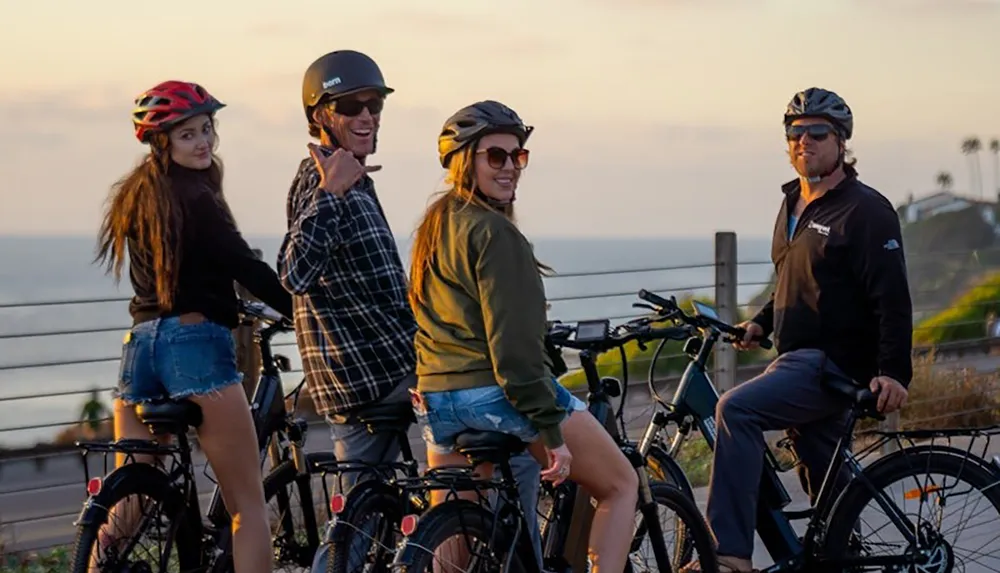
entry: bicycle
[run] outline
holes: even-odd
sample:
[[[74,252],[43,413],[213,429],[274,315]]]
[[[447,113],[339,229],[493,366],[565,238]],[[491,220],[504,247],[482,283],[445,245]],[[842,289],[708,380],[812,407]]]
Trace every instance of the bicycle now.
[[[333,573],[344,573],[348,572],[349,548],[355,545],[356,534],[375,541],[362,560],[367,563],[386,563],[385,549],[391,547],[395,529],[401,518],[397,478],[415,478],[419,476],[417,461],[414,457],[408,436],[408,429],[417,422],[411,406],[408,402],[372,405],[359,409],[355,415],[357,422],[364,425],[370,434],[390,434],[400,449],[401,461],[392,460],[373,464],[355,460],[332,460],[318,463],[317,467],[324,471],[338,474],[351,473],[369,474],[372,479],[358,479],[347,494],[337,493],[330,497],[330,518],[323,544],[313,562],[313,570],[317,571],[324,559],[327,565],[321,569]],[[417,495],[403,500],[407,507],[415,511],[422,511],[428,503]]]
[[[406,566],[406,570],[425,571],[431,564],[435,548],[452,535],[472,536],[484,544],[488,553],[502,563],[504,570],[536,572],[540,571],[529,537],[525,534],[527,522],[521,509],[508,458],[526,449],[526,444],[508,434],[469,430],[456,437],[456,451],[468,458],[469,466],[448,466],[429,469],[421,478],[400,481],[404,491],[448,490],[446,501],[420,514],[412,513],[403,517],[400,528],[404,536],[392,566]],[[624,386],[614,377],[599,377],[595,359],[599,354],[617,348],[622,350],[628,342],[677,336],[677,328],[653,329],[648,319],[639,319],[611,329],[609,320],[579,321],[574,325],[552,322],[548,339],[556,346],[578,349],[588,388],[588,409],[612,436],[639,476],[638,512],[641,516],[631,547],[633,554],[648,536],[658,570],[673,571],[659,517],[659,504],[675,512],[683,523],[685,539],[675,549],[675,562],[686,563],[696,550],[704,571],[713,571],[717,568],[712,537],[692,495],[677,484],[650,481],[647,471],[647,458],[618,432],[615,419],[621,420],[624,399],[616,415],[612,414],[610,398],[622,395]],[[542,530],[543,570],[562,573],[578,570],[586,557],[589,531],[594,512],[593,499],[582,492],[575,483],[567,480],[555,488],[547,487],[553,500]],[[483,463],[491,463],[500,468],[501,479],[479,480],[474,473],[474,468]],[[484,506],[483,495],[496,491],[504,502],[497,511],[491,513]],[[460,491],[476,491],[481,503],[455,498]],[[667,458],[668,475],[681,469]],[[630,559],[624,570],[631,571],[634,565]]]
[[[756,530],[775,563],[766,572],[810,571],[868,567],[888,567],[895,571],[951,571],[955,557],[952,547],[924,516],[918,515],[916,524],[883,491],[894,481],[914,477],[919,487],[906,491],[904,498],[939,496],[951,487],[921,480],[924,471],[958,479],[964,476],[971,486],[981,491],[1000,512],[1000,462],[989,462],[969,451],[948,446],[920,445],[904,447],[862,468],[860,460],[890,440],[914,442],[938,436],[975,436],[1000,434],[1000,427],[944,430],[873,431],[868,434],[880,437],[856,456],[850,447],[856,423],[863,418],[885,419],[875,408],[875,395],[865,386],[828,378],[821,382],[833,393],[845,397],[851,405],[848,422],[812,507],[802,511],[784,511],[792,500],[778,477],[780,467],[771,450],[766,448],[764,470],[760,486]],[[667,453],[674,457],[695,426],[713,450],[715,441],[715,413],[719,394],[707,375],[707,361],[717,341],[732,342],[743,337],[745,331],[721,321],[713,307],[694,300],[694,315],[685,314],[672,296],[669,300],[642,289],[637,296],[645,302],[632,305],[652,310],[657,320],[680,322],[690,333],[683,350],[691,359],[669,403],[661,398],[649,380],[650,392],[661,407],[651,418],[637,451],[663,446],[662,432],[669,423],[678,427]],[[905,539],[907,549],[904,555],[883,557],[867,555],[874,547],[863,544],[860,537],[864,507],[874,500]],[[846,463],[851,480],[837,491],[831,484]],[[793,530],[792,521],[808,519],[805,533],[801,537]],[[653,364],[664,346],[662,341],[653,356]]]
[[[144,517],[127,543],[122,540],[110,547],[100,568],[109,571],[153,571],[148,561],[130,561],[129,555],[146,529],[167,526],[169,530],[164,537],[168,548],[158,552],[159,570],[164,570],[170,555],[170,541],[177,545],[177,560],[182,571],[195,570],[219,573],[233,571],[231,548],[231,519],[225,508],[218,485],[214,488],[203,523],[187,430],[200,426],[202,419],[200,407],[188,400],[166,400],[137,406],[137,415],[155,437],[176,439],[176,444],[165,445],[154,439],[122,439],[112,442],[76,442],[84,456],[96,452],[107,454],[125,454],[126,463],[102,477],[86,477],[88,496],[74,525],[78,528],[73,554],[73,573],[86,573],[101,527],[107,523],[110,508],[131,495],[145,496],[163,508]],[[269,457],[272,468],[263,481],[266,500],[276,498],[281,516],[274,542],[276,562],[308,567],[319,544],[319,536],[312,499],[311,476],[333,457],[332,453],[306,454],[303,449],[308,426],[304,419],[292,417],[286,409],[286,400],[291,399],[293,413],[305,380],[286,396],[282,392],[281,373],[291,371],[290,359],[271,351],[271,340],[277,333],[294,331],[291,322],[263,303],[240,299],[241,322],[248,325],[260,321],[253,333],[261,355],[261,375],[250,403],[262,464]],[[298,488],[301,506],[298,510],[304,522],[304,536],[296,532],[292,517],[294,509],[289,499],[290,487]],[[136,455],[153,455],[160,461],[157,466],[144,463],[133,463]]]
[[[390,463],[371,468],[378,471],[381,479],[359,482],[346,496],[337,494],[330,500],[334,518],[328,528],[324,546],[319,551],[336,556],[327,561],[326,573],[349,573],[348,558],[342,548],[354,546],[354,536],[359,534],[373,543],[363,562],[386,568],[395,554],[396,540],[401,537],[400,526],[403,516],[423,513],[430,505],[423,493],[407,486],[418,478],[417,467],[405,438],[406,432],[414,421],[412,410],[405,404],[406,411],[390,412],[369,431],[384,431],[399,432],[403,463]],[[693,499],[693,490],[682,469],[664,450],[654,445],[646,453],[646,470],[652,480],[676,486]],[[605,398],[621,398],[615,417],[622,431],[612,423],[605,426],[617,439],[626,434],[623,415],[628,385],[627,359],[623,349],[625,342],[617,343],[624,366],[623,381],[607,376],[600,378],[600,387],[606,396],[596,393],[591,401],[611,404]],[[568,335],[556,320],[548,324],[554,335],[547,338],[547,344],[557,376],[567,371],[553,339],[565,339]],[[576,564],[585,561],[587,546],[570,539],[564,554],[569,562]],[[568,527],[567,531],[575,531],[584,523],[588,529],[593,513],[581,496],[581,504],[576,513],[584,516]],[[590,347],[581,349],[581,362],[589,369],[603,349]],[[547,500],[550,507],[555,493],[549,482],[542,482],[539,507]],[[652,331],[648,340],[667,335],[668,331]],[[596,414],[601,421],[608,416],[603,405]],[[345,464],[335,462],[326,466],[333,470]],[[408,420],[404,428],[396,426],[402,418]],[[588,376],[597,376],[596,367]],[[567,498],[573,494],[565,489]],[[550,516],[540,515],[545,521]],[[369,533],[374,528],[378,533]],[[373,521],[374,527],[367,527]]]

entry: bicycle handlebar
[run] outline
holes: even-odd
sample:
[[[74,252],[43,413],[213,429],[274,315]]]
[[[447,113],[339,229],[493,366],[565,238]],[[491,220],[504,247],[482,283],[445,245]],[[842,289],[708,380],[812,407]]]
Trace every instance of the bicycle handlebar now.
[[[279,332],[289,332],[294,330],[294,326],[290,320],[268,305],[262,302],[249,300],[240,298],[238,301],[238,309],[245,319],[249,318],[259,320],[268,325],[265,331],[269,334],[273,334]]]
[[[725,323],[715,318],[701,314],[692,316],[685,313],[677,304],[673,297],[667,299],[642,288],[638,294],[639,298],[649,303],[652,307],[635,303],[633,306],[650,308],[664,319],[673,318],[698,329],[707,328],[716,330],[730,337],[729,341],[742,340],[746,333],[745,329]],[[756,336],[752,340],[757,341],[761,348],[768,349],[773,348],[773,342],[765,336]]]
[[[662,320],[654,317],[637,319],[618,326],[604,336],[599,338],[582,340],[572,339],[571,335],[578,333],[579,323],[602,322],[604,321],[579,321],[575,326],[556,321],[551,322],[548,337],[554,345],[583,351],[584,350],[600,353],[622,346],[631,341],[638,341],[642,342],[665,339],[682,341],[691,337],[693,333],[691,328],[687,326],[679,326],[659,328],[652,328],[648,324]]]

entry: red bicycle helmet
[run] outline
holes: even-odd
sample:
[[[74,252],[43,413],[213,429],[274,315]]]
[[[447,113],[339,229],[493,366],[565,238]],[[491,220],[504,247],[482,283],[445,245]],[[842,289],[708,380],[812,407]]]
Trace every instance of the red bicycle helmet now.
[[[166,81],[144,92],[136,97],[132,118],[137,139],[146,144],[153,133],[166,131],[175,125],[197,115],[205,113],[211,114],[226,106],[196,83],[178,81]]]

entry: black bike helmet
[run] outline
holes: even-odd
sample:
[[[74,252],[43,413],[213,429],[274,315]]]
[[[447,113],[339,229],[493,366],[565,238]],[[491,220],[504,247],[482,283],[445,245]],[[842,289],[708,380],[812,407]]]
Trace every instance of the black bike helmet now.
[[[386,86],[382,73],[375,61],[365,54],[351,50],[338,50],[322,56],[311,64],[304,75],[302,97],[304,110],[308,120],[312,122],[312,109],[324,99],[336,98],[368,89],[378,89],[383,96],[393,93],[394,90]]]
[[[439,159],[442,166],[447,169],[451,158],[455,153],[483,136],[494,133],[510,133],[517,136],[522,147],[530,136],[534,128],[526,125],[514,111],[502,103],[491,100],[484,100],[462,108],[445,121],[438,140],[439,150]]]
[[[851,109],[843,99],[835,93],[821,88],[812,87],[796,94],[789,103],[784,114],[784,125],[788,125],[797,118],[810,117],[820,117],[829,120],[839,129],[844,140],[848,140],[852,137],[853,129],[853,117]]]

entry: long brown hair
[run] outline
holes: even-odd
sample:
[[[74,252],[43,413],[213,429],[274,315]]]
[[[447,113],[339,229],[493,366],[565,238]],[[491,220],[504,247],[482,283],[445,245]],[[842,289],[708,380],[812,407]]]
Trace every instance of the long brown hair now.
[[[155,274],[157,301],[162,312],[172,310],[181,259],[181,244],[184,221],[184,210],[177,193],[173,192],[171,179],[168,174],[170,151],[169,136],[164,133],[156,133],[150,140],[150,152],[132,170],[112,185],[99,233],[98,247],[95,261],[103,264],[106,273],[113,273],[116,284],[120,281],[123,268],[127,259],[127,248],[144,254]],[[228,216],[232,217],[221,191],[223,172],[222,163],[213,150],[213,161],[208,174],[209,183]]]
[[[433,264],[440,242],[445,220],[445,214],[453,202],[465,205],[473,203],[485,208],[493,208],[476,194],[476,185],[474,155],[479,142],[469,146],[452,156],[445,179],[446,189],[438,193],[438,197],[431,202],[415,232],[411,255],[409,300],[412,306],[423,301],[423,288],[426,275]],[[499,209],[512,223],[516,224],[513,204],[508,204]],[[546,275],[554,273],[553,269],[535,259],[535,264],[541,274]]]

